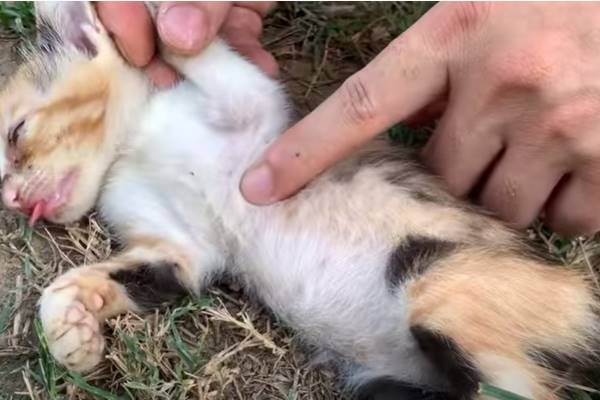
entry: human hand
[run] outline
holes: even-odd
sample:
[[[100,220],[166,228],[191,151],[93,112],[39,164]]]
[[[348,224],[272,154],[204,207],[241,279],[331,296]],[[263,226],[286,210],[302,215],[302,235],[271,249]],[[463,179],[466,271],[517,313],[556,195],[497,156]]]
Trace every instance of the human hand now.
[[[159,5],[156,28],[143,2],[97,2],[96,7],[100,19],[105,27],[113,35],[114,40],[122,55],[133,65],[144,69],[157,86],[163,87],[172,85],[177,79],[177,73],[156,56],[155,29],[158,33],[159,39],[173,51],[184,54],[194,54],[199,52],[213,40],[219,32],[231,46],[247,57],[272,77],[277,74],[278,66],[271,54],[264,50],[259,41],[262,30],[262,19],[276,3],[272,2],[164,2]]]
[[[395,123],[429,115],[436,105],[445,104],[438,126],[423,152],[425,162],[434,172],[442,177],[453,195],[467,197],[481,181],[480,203],[518,228],[524,228],[543,211],[550,227],[564,234],[592,233],[600,228],[600,69],[600,4],[476,3],[439,3],[408,30],[392,42],[366,67],[349,78],[333,95],[276,141],[266,152],[261,163],[246,173],[240,186],[246,200],[256,204],[268,204],[291,195],[322,171]]]

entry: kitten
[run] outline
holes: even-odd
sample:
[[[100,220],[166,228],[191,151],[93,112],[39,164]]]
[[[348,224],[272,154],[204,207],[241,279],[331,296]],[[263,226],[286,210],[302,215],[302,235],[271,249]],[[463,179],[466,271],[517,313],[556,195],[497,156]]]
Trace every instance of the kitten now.
[[[0,95],[2,134],[2,198],[6,206],[30,215],[31,224],[41,218],[61,224],[77,220],[95,205],[126,248],[121,254],[103,262],[70,270],[45,289],[40,301],[40,317],[53,356],[74,371],[88,371],[103,360],[102,322],[129,309],[140,313],[190,293],[200,293],[224,271],[237,276],[275,313],[310,342],[337,355],[341,365],[349,366],[347,384],[368,398],[371,388],[398,383],[405,399],[414,395],[409,386],[444,393],[441,398],[478,398],[478,382],[486,382],[534,399],[558,399],[558,388],[574,379],[566,369],[597,366],[598,305],[588,278],[581,271],[551,264],[533,255],[517,235],[496,220],[452,198],[434,178],[424,173],[406,152],[379,139],[319,177],[294,198],[263,208],[246,203],[237,188],[242,174],[288,124],[286,96],[280,86],[218,40],[198,56],[187,58],[165,53],[165,57],[186,79],[168,90],[156,91],[140,71],[125,64],[88,3],[37,4],[42,30],[39,44]]]

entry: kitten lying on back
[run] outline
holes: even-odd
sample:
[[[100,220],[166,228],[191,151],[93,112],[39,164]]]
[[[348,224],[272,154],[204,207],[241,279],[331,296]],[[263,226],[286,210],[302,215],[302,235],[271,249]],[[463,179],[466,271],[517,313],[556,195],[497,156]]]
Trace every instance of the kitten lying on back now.
[[[587,278],[573,269],[550,265],[530,254],[513,233],[499,223],[447,195],[435,180],[420,170],[404,152],[379,141],[331,169],[292,199],[267,207],[254,207],[243,200],[237,187],[243,172],[287,125],[286,100],[280,86],[218,40],[193,59],[164,54],[186,79],[168,91],[154,91],[141,72],[131,68],[122,60],[88,5],[79,2],[54,5],[40,4],[47,38],[16,74],[1,95],[3,203],[30,216],[32,224],[41,218],[60,223],[76,220],[96,205],[127,248],[120,254],[101,263],[70,270],[43,291],[39,312],[51,351],[58,361],[76,371],[88,371],[102,361],[104,341],[100,330],[104,320],[127,310],[144,311],[191,292],[199,293],[224,270],[236,275],[275,313],[309,341],[337,355],[342,365],[350,366],[348,384],[355,388],[374,387],[373,383],[394,381],[462,398],[477,398],[478,382],[487,382],[534,399],[559,399],[558,388],[572,379],[566,367],[597,367],[597,302]]]

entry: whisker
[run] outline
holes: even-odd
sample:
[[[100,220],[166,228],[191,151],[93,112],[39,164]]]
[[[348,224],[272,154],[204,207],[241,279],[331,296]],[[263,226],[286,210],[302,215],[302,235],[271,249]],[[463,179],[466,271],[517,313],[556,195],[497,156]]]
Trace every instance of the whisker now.
[[[32,194],[38,191],[43,191],[48,185],[47,173],[41,169],[37,169],[32,175],[26,182],[22,189],[21,195],[23,199],[28,200]]]
[[[29,195],[33,186],[39,175],[39,171],[36,171],[30,178],[26,180],[25,184],[22,186],[21,191],[21,197],[25,199],[28,198]]]

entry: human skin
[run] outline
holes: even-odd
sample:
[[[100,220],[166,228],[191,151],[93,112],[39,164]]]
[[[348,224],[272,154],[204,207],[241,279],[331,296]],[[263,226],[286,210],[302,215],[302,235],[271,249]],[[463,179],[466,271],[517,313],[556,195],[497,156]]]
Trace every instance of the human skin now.
[[[262,32],[262,19],[274,5],[274,2],[164,2],[160,3],[157,15],[157,22],[155,26],[143,2],[97,2],[96,9],[103,24],[112,35],[122,55],[133,65],[144,69],[158,87],[167,87],[177,82],[177,74],[157,56],[156,31],[159,39],[173,51],[183,54],[194,54],[203,50],[214,38],[218,34],[222,35],[236,50],[243,54],[271,76],[277,76],[278,66],[271,54],[264,50],[259,40]]]
[[[395,123],[440,118],[435,131],[422,153],[426,165],[444,180],[451,192],[458,197],[468,197],[478,187],[477,201],[517,228],[525,228],[541,213],[552,229],[566,235],[587,234],[600,230],[600,53],[600,4],[504,2],[492,3],[441,3],[435,6],[408,30],[397,38],[364,68],[353,75],[329,98],[290,129],[266,151],[261,161],[247,172],[241,183],[241,191],[250,203],[267,204],[289,197],[325,169]]]
[[[600,136],[596,132],[600,119],[600,30],[600,4],[548,3],[439,3],[362,69],[345,81],[338,90],[311,113],[292,127],[266,151],[262,159],[246,173],[240,185],[241,192],[249,202],[260,205],[272,203],[291,196],[328,167],[398,122],[423,122],[439,117],[437,128],[421,154],[426,165],[444,180],[450,192],[459,197],[468,197],[479,187],[477,201],[517,228],[525,228],[541,213],[552,229],[567,235],[588,234],[600,230],[600,212],[596,203],[600,196]],[[185,27],[179,41],[170,37],[168,18],[174,3],[161,3],[156,29],[140,3],[98,3],[99,15],[130,63],[145,69],[158,85],[170,86],[176,79],[176,74],[155,56],[154,30],[165,44],[182,53],[198,53],[219,32],[235,47],[273,77],[278,70],[274,58],[261,47],[259,40],[263,17],[271,6],[254,3],[215,3],[189,2],[181,20],[171,26]],[[195,9],[200,17],[190,17]]]

